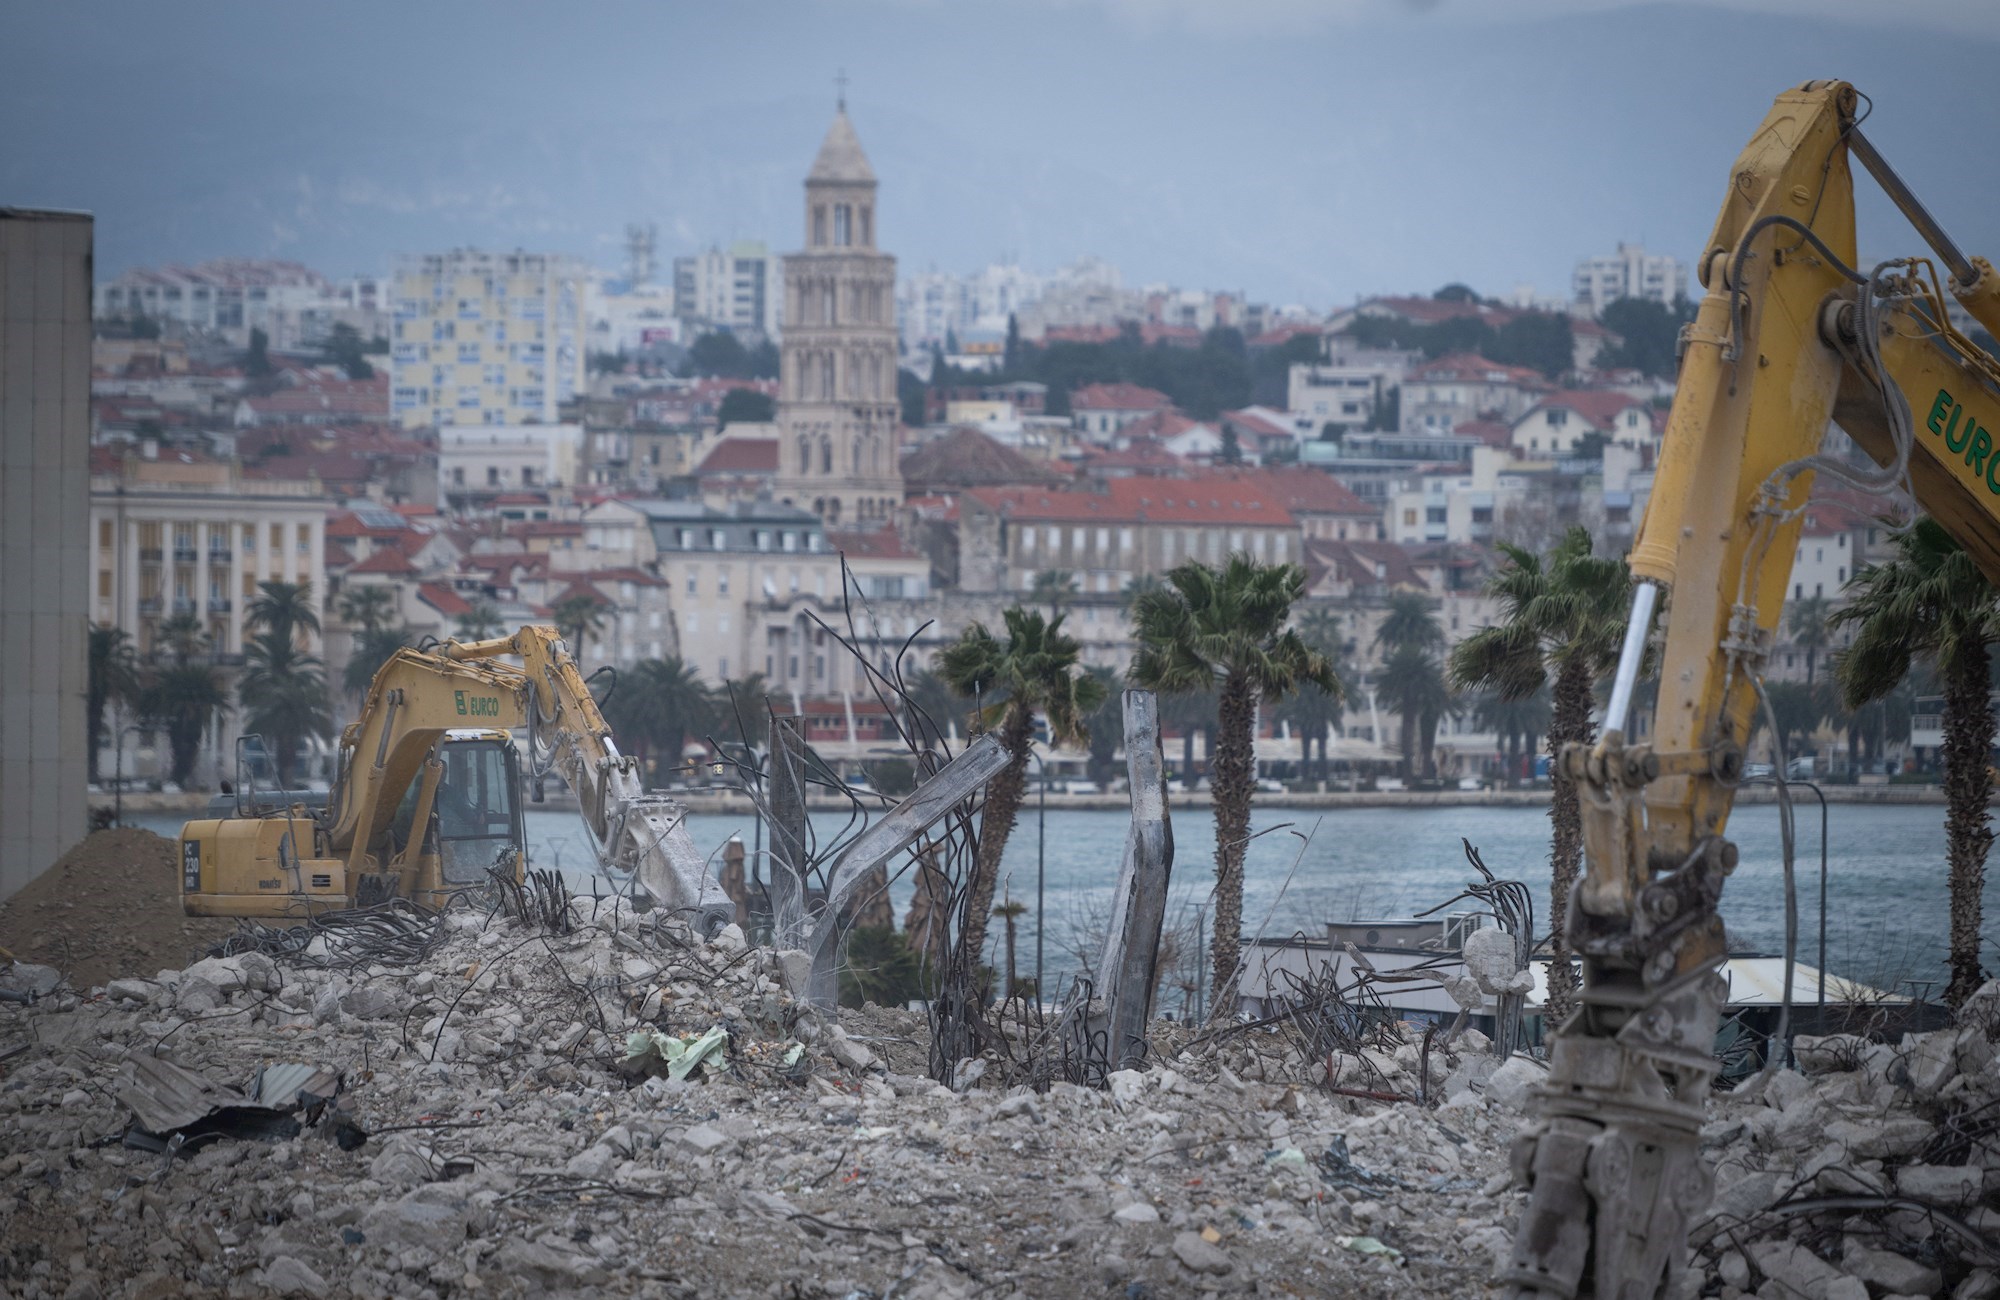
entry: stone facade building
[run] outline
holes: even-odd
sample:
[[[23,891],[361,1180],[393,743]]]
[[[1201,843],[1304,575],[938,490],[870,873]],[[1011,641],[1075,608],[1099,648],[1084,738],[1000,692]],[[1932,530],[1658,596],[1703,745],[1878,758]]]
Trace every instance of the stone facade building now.
[[[889,522],[903,497],[899,455],[894,257],[876,250],[876,180],[842,104],[805,182],[806,249],[785,258],[785,302],[778,417],[781,443],[776,492],[780,502],[812,510],[830,525],[867,526]]]

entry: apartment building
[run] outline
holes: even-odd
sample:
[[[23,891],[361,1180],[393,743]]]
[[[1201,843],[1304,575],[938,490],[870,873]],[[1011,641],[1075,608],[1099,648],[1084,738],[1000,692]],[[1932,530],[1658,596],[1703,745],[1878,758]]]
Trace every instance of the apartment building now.
[[[700,254],[675,258],[672,305],[673,315],[693,331],[721,329],[775,339],[782,325],[783,281],[782,259],[760,241],[736,241],[727,250],[715,246]]]
[[[1673,256],[1648,254],[1642,245],[1620,243],[1614,253],[1584,258],[1577,263],[1572,278],[1573,311],[1595,318],[1612,302],[1624,298],[1642,299],[1669,305],[1688,294],[1688,265]]]
[[[253,258],[219,258],[190,267],[134,268],[95,287],[93,308],[98,319],[145,317],[200,332],[217,334],[238,346],[247,346],[252,329],[264,331],[270,349],[289,350],[311,346],[323,340],[337,323],[349,323],[370,338],[377,320],[372,279],[338,287],[319,273],[296,262]]]
[[[556,423],[559,408],[585,389],[586,329],[584,302],[588,273],[581,263],[555,255],[520,252],[493,254],[471,249],[403,258],[394,277],[390,372],[393,417],[407,428],[489,425],[512,426]]]
[[[317,479],[266,477],[245,473],[238,465],[174,451],[119,457],[100,451],[93,458],[89,504],[90,617],[93,622],[117,626],[131,635],[141,655],[152,651],[161,622],[178,614],[200,618],[215,654],[227,661],[244,653],[247,608],[263,580],[309,583],[316,613],[325,597],[325,502]]]
[[[544,492],[576,484],[583,439],[581,426],[573,424],[534,423],[517,425],[446,426],[439,430],[437,451],[439,494],[456,507],[486,503],[503,493]]]

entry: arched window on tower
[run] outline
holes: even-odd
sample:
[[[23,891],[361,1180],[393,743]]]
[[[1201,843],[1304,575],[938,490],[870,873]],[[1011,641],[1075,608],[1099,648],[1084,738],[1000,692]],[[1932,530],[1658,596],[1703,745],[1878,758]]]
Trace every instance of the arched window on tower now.
[[[862,449],[858,441],[851,446],[851,459],[852,467],[850,472],[857,477],[861,476],[862,468]]]
[[[821,465],[821,473],[832,474],[832,449],[830,440],[823,434],[820,439]]]
[[[864,247],[873,247],[872,220],[872,208],[865,204],[859,208],[860,230],[860,244]]]
[[[829,350],[821,355],[820,395],[823,400],[832,400],[835,396],[835,354]]]
[[[828,326],[836,324],[838,314],[835,282],[828,278],[822,281],[820,286],[821,298],[820,306],[821,323]]]
[[[851,206],[843,203],[835,205],[834,214],[834,241],[836,246],[841,247],[851,246],[852,238],[851,218],[852,214]]]
[[[813,212],[813,230],[812,241],[814,246],[825,246],[827,241],[826,220],[826,210],[824,205],[815,205]]]
[[[798,470],[801,475],[809,473],[811,468],[810,442],[807,435],[801,434],[798,441]]]

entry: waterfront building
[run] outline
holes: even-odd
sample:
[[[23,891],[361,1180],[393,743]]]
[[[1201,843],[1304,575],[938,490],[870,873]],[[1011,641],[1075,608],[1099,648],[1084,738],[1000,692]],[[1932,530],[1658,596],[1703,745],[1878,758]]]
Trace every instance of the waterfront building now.
[[[1620,242],[1615,253],[1588,257],[1577,262],[1572,279],[1573,311],[1595,318],[1612,302],[1624,298],[1648,300],[1669,306],[1688,295],[1688,265],[1671,255],[1648,254],[1642,245]]]
[[[672,300],[673,313],[692,334],[717,329],[769,339],[777,338],[782,325],[782,258],[772,254],[762,241],[736,241],[727,249],[712,247],[703,253],[675,258]]]

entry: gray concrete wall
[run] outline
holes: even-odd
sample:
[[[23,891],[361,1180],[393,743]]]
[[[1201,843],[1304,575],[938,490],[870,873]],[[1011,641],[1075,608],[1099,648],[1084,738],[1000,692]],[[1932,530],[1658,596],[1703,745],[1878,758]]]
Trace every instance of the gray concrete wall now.
[[[87,830],[85,704],[87,684],[89,381],[90,374],[93,222],[89,215],[0,208],[0,899],[15,893],[84,836]]]

